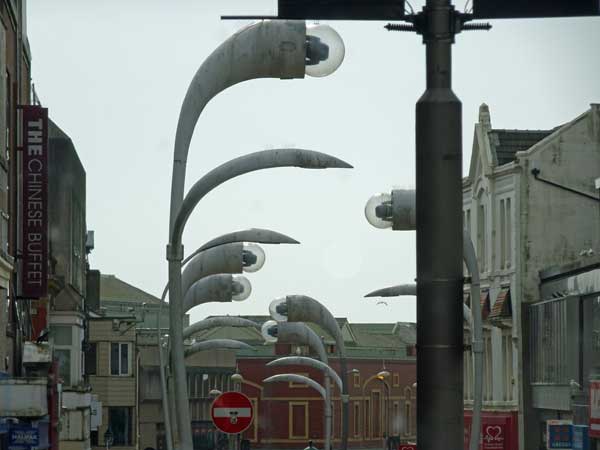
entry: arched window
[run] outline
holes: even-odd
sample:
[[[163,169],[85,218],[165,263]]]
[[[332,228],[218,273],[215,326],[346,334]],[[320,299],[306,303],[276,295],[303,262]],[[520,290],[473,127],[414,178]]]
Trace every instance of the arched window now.
[[[406,400],[404,410],[404,424],[405,422],[404,430],[404,434],[407,436],[411,436],[412,432],[411,427],[412,418],[411,420],[411,402]]]

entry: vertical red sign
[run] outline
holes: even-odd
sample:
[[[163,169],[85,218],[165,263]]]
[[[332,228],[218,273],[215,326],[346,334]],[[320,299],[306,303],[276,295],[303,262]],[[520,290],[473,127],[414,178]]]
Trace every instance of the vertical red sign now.
[[[47,293],[48,230],[48,110],[39,106],[27,105],[21,107],[22,113],[22,199],[22,238],[21,297],[34,299],[44,297]]]
[[[600,380],[590,381],[590,421],[589,436],[596,439],[600,438]]]

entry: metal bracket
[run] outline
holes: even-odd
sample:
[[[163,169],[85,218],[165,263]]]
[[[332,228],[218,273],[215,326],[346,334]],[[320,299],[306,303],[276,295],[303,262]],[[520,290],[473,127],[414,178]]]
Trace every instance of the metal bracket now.
[[[171,244],[168,244],[166,248],[166,257],[168,261],[182,261],[184,256],[184,248],[182,244],[179,245],[175,247]]]

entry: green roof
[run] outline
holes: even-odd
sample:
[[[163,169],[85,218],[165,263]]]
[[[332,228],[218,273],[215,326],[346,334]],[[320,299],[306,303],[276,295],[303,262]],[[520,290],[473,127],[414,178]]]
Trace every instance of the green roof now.
[[[100,280],[100,302],[115,301],[142,303],[142,302],[159,303],[160,299],[132,285],[127,283],[113,275],[106,275],[102,274]]]
[[[416,324],[412,323],[350,323],[345,319],[336,319],[339,325],[343,327],[352,338],[349,342],[346,338],[346,351],[349,357],[364,358],[414,359],[407,355],[406,347],[414,345],[416,338]],[[232,339],[241,341],[253,346],[255,351],[243,350],[236,352],[241,357],[270,357],[274,355],[274,345],[265,345],[258,329],[246,327],[220,327],[202,331],[193,337],[198,340],[215,339]],[[310,323],[308,325],[317,335],[325,337],[326,344],[334,340],[318,325]],[[268,316],[240,316],[261,324],[272,319]],[[331,355],[334,359],[336,355]]]

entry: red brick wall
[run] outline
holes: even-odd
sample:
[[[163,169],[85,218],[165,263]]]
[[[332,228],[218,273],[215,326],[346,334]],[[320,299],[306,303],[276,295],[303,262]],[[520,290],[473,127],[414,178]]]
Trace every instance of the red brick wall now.
[[[257,402],[257,424],[253,424],[244,437],[252,440],[252,446],[263,448],[304,448],[310,438],[318,448],[323,448],[324,419],[323,414],[323,401],[318,393],[309,387],[293,387],[286,383],[264,384],[262,380],[272,375],[282,373],[303,373],[323,385],[323,375],[318,371],[304,366],[270,367],[265,366],[269,359],[258,358],[238,359],[238,367],[245,380],[242,390],[246,395]],[[380,380],[373,377],[383,368],[383,361],[362,359],[348,361],[348,369],[358,369],[361,374],[356,387],[353,373],[348,374],[348,380],[350,397],[349,408],[349,448],[382,447],[382,435],[374,430],[374,423],[371,423],[369,436],[364,436],[366,419],[379,416],[381,433],[385,430],[385,414],[383,404],[387,397],[386,391]],[[390,388],[390,434],[397,435],[406,440],[414,437],[416,426],[416,391],[412,386],[416,379],[416,361],[387,361],[384,368],[392,375],[386,380]],[[339,389],[334,385],[332,392],[334,403],[334,444],[339,445],[341,434],[341,402]],[[308,430],[307,437],[303,437],[304,421],[302,417],[291,423],[290,406],[298,403],[305,403],[308,408]],[[365,417],[365,399],[371,399],[373,393],[378,391],[381,402],[380,411],[372,411]],[[410,434],[406,433],[404,417],[407,401],[410,406]],[[355,401],[359,404],[358,433],[355,433]],[[333,358],[329,364],[339,373],[338,360]],[[302,437],[290,436],[290,428]],[[300,405],[293,408],[298,413],[303,409]],[[394,403],[397,403],[396,412],[397,418],[394,414]],[[391,424],[395,418],[396,424]]]

